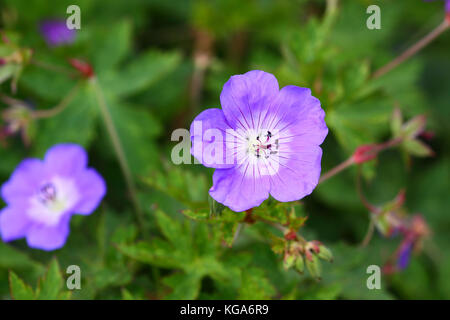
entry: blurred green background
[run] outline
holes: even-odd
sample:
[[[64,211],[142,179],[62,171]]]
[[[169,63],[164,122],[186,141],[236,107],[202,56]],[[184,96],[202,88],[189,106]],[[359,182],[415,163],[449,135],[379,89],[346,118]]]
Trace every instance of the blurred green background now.
[[[67,265],[80,265],[82,272],[82,289],[73,291],[70,298],[135,299],[210,298],[223,299],[450,299],[449,131],[450,109],[450,31],[446,32],[416,56],[376,81],[370,79],[370,75],[440,23],[444,17],[443,2],[379,0],[338,1],[336,9],[324,0],[180,0],[74,1],[3,0],[0,4],[0,27],[21,47],[32,48],[35,61],[70,71],[69,58],[78,58],[92,63],[116,125],[137,184],[145,218],[144,231],[139,233],[124,183],[96,104],[92,86],[82,81],[75,97],[65,110],[56,116],[31,123],[29,128],[30,144],[26,147],[19,136],[11,137],[0,148],[0,181],[5,181],[23,157],[41,157],[50,146],[62,142],[76,142],[89,150],[90,162],[106,179],[108,192],[102,207],[89,217],[73,217],[69,239],[64,248],[50,253],[29,249],[23,240],[0,244],[0,298],[9,299],[8,270],[12,271],[30,285],[36,297],[41,286],[36,284],[54,257],[58,260],[60,271],[53,264],[48,273],[55,272],[51,285],[57,289],[52,297],[66,298],[63,282]],[[219,97],[223,85],[231,75],[244,73],[255,68],[275,74],[281,86],[289,85],[308,87],[321,100],[330,132],[324,143],[322,168],[324,172],[345,160],[360,144],[385,141],[390,137],[389,122],[394,107],[401,108],[406,118],[421,114],[427,115],[427,129],[435,133],[429,144],[436,153],[434,157],[408,159],[400,150],[389,150],[364,167],[364,191],[371,203],[380,204],[393,199],[400,189],[406,188],[406,206],[411,213],[421,213],[433,231],[423,253],[414,257],[406,271],[383,278],[381,290],[368,290],[366,269],[370,264],[382,265],[399,244],[399,239],[385,239],[376,233],[367,249],[358,248],[369,223],[367,211],[360,202],[355,187],[356,169],[351,169],[327,181],[306,198],[302,209],[309,218],[301,232],[309,239],[318,239],[331,248],[335,257],[334,264],[324,264],[322,282],[283,268],[280,257],[271,251],[266,225],[256,224],[244,227],[232,247],[223,244],[223,237],[233,237],[236,225],[231,218],[220,223],[191,222],[179,210],[208,207],[207,191],[211,184],[211,171],[199,165],[174,166],[170,160],[172,131],[177,128],[188,128],[193,118],[203,109],[220,106]],[[16,95],[11,93],[9,80],[0,85],[0,92],[31,103],[37,109],[49,108],[58,104],[78,81],[72,77],[30,63],[21,72]],[[73,44],[55,48],[48,47],[39,31],[39,23],[50,18],[67,18],[66,7],[76,3],[81,9],[81,27]],[[375,3],[381,7],[381,30],[368,30],[366,7]],[[1,111],[8,107],[1,101]]]

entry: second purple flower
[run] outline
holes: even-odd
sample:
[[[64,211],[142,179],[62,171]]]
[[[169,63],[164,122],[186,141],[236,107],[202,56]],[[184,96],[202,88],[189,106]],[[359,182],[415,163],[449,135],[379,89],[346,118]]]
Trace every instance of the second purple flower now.
[[[18,166],[8,181],[1,187],[1,196],[8,206],[0,211],[0,232],[2,239],[6,242],[25,237],[30,247],[46,250],[52,250],[60,248],[65,244],[69,231],[69,222],[73,214],[89,215],[98,207],[106,192],[106,186],[102,177],[93,169],[87,167],[87,154],[82,147],[72,144],[61,144],[53,147],[48,150],[43,161],[36,159],[26,159]]]

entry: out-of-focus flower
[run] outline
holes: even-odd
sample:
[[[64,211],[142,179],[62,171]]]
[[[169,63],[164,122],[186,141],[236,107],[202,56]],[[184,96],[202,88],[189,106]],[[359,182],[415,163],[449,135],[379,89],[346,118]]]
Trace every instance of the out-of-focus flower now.
[[[405,269],[409,264],[411,256],[413,245],[411,242],[403,242],[400,247],[398,253],[397,263],[397,267],[401,270]]]
[[[300,236],[298,237],[285,237],[293,231],[291,230],[286,233],[284,239],[274,237],[277,244],[276,253],[283,253],[283,265],[285,269],[295,268],[299,273],[303,274],[305,266],[312,277],[318,280],[321,279],[321,260],[332,262],[333,258],[332,252],[319,241],[315,240],[311,241],[307,241]]]
[[[276,200],[284,202],[299,200],[312,192],[317,185],[320,176],[322,151],[320,147],[328,132],[324,119],[325,114],[318,99],[312,96],[310,89],[293,86],[287,86],[280,90],[276,78],[271,74],[261,71],[250,71],[245,74],[232,76],[224,86],[220,97],[222,109],[207,109],[195,118],[190,128],[192,144],[191,152],[203,165],[217,169],[213,176],[213,185],[209,192],[214,199],[235,211],[244,211],[260,205],[271,194]]]
[[[43,161],[36,159],[26,159],[16,168],[11,177],[1,188],[1,196],[8,206],[0,211],[0,232],[2,239],[6,242],[25,237],[30,247],[45,250],[52,250],[60,248],[65,244],[69,231],[69,222],[73,214],[89,215],[97,208],[106,192],[106,186],[102,177],[93,169],[87,167],[87,154],[82,147],[72,144],[61,144],[53,147],[48,150]]]
[[[405,199],[405,195],[402,190],[397,197],[378,211],[373,217],[375,220],[377,228],[384,237],[402,236],[402,242],[394,253],[392,258],[387,263],[384,269],[384,273],[392,273],[405,269],[409,264],[412,252],[418,252],[421,250],[423,241],[430,233],[428,226],[425,221],[420,215],[408,216],[401,207]],[[391,262],[394,258],[395,263]]]
[[[1,112],[1,117],[4,123],[0,128],[0,140],[4,140],[8,137],[16,134],[20,134],[25,145],[29,145],[30,142],[29,129],[32,119],[32,111],[33,113],[32,105],[26,102],[10,98],[3,97],[4,102],[8,103],[9,107]]]
[[[395,253],[396,261],[397,259],[396,266],[393,270],[402,270],[406,268],[409,264],[412,252],[417,252],[421,250],[423,245],[423,239],[430,234],[429,228],[423,218],[419,215],[414,215],[411,220],[404,221],[404,225],[401,231],[404,237],[404,239]]]
[[[67,28],[65,20],[45,20],[40,25],[40,31],[46,42],[49,47],[55,47],[68,44],[72,44],[74,42],[76,35],[76,30],[72,29],[72,30]]]
[[[445,2],[445,11],[448,13],[450,13],[450,0],[444,0]],[[424,0],[428,2],[434,1],[436,0]]]
[[[427,224],[420,214],[416,214],[412,216],[407,214],[406,210],[403,208],[406,198],[405,190],[401,190],[394,199],[379,207],[371,205],[371,216],[377,229],[381,235],[387,238],[400,237],[402,238],[400,245],[387,262],[383,269],[383,273],[390,274],[405,269],[409,264],[412,252],[417,252],[421,251],[423,244],[423,240],[430,235],[430,230]]]

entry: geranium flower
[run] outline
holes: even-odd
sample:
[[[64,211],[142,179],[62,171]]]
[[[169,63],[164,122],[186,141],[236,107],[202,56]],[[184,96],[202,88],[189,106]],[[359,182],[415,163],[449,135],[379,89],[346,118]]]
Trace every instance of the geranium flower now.
[[[450,13],[450,0],[444,0],[445,2],[445,11],[448,13]],[[424,0],[428,2],[432,1],[436,1],[434,0]]]
[[[38,159],[26,159],[16,168],[11,177],[1,188],[1,196],[8,206],[0,211],[0,232],[2,239],[6,242],[25,237],[30,247],[46,250],[52,250],[60,248],[65,244],[69,231],[69,224],[71,216],[75,214],[89,215],[97,208],[106,192],[106,187],[103,178],[93,169],[87,167],[87,154],[82,147],[72,144],[59,144],[48,150],[43,161]]]
[[[258,206],[270,195],[279,201],[285,202],[298,200],[310,194],[317,185],[320,176],[322,151],[320,147],[328,132],[324,119],[325,114],[320,105],[320,101],[311,95],[310,89],[293,86],[287,86],[280,90],[276,78],[271,74],[261,71],[250,71],[245,74],[233,76],[224,85],[220,98],[222,109],[208,109],[199,114],[194,120],[190,129],[192,143],[191,154],[205,166],[216,168],[213,177],[213,185],[209,191],[211,197],[233,210],[239,212]]]
[[[46,42],[49,47],[55,47],[67,44],[70,44],[74,42],[76,34],[76,30],[72,30],[67,28],[65,20],[46,20],[40,24],[40,31]]]

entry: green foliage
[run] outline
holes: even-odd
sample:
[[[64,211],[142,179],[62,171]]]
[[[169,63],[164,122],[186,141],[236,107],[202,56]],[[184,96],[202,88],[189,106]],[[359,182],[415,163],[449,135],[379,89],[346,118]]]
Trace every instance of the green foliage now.
[[[14,272],[10,272],[9,277],[10,286],[11,290],[11,296],[13,299],[20,300],[33,300],[35,299],[35,295],[32,289],[23,282]]]
[[[143,241],[136,244],[118,246],[119,251],[137,261],[161,268],[178,270],[163,278],[163,283],[172,290],[165,298],[172,299],[195,299],[199,294],[203,277],[209,277],[218,282],[224,283],[235,282],[239,276],[239,270],[225,261],[219,261],[221,252],[218,248],[218,237],[208,231],[208,227],[204,224],[198,224],[194,229],[187,220],[183,223],[172,219],[161,211],[156,211],[156,221],[164,239],[157,238],[150,241]]]
[[[239,294],[238,299],[246,300],[251,299],[263,300],[272,298],[275,294],[276,290],[272,284],[266,278],[263,270],[255,268],[251,268],[243,272],[242,278],[242,282],[241,286],[239,290]]]
[[[63,288],[64,282],[57,259],[51,260],[51,262],[44,276],[39,279],[36,289],[34,290],[29,286],[12,271],[9,274],[9,279],[11,298],[18,300],[36,300],[34,299],[43,300],[68,300],[71,296],[71,292],[66,290]]]

